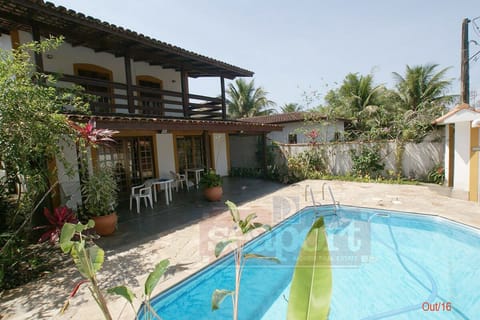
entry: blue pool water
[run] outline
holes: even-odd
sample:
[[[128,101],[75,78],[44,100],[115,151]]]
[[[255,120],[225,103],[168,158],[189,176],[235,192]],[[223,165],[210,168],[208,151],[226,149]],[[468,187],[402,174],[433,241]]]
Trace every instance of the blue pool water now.
[[[290,283],[299,249],[316,215],[324,215],[332,266],[333,288],[329,319],[379,319],[381,315],[395,315],[387,319],[477,319],[480,314],[480,232],[443,219],[414,214],[343,206],[337,210],[338,216],[333,214],[333,207],[323,206],[319,208],[306,208],[247,245],[245,251],[278,257],[281,261],[281,265],[261,260],[248,260],[242,276],[239,307],[239,319],[245,320],[258,319],[286,319]],[[216,289],[234,289],[234,268],[232,255],[228,255],[191,277],[154,298],[151,304],[163,319],[231,319],[232,305],[230,298],[225,299],[218,311],[211,311],[211,294]]]

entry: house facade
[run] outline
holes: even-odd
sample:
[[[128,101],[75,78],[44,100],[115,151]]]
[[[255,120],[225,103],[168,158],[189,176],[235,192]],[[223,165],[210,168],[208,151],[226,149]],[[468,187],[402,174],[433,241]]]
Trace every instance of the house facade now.
[[[480,143],[479,129],[480,125],[480,112],[472,108],[467,104],[460,104],[441,117],[435,120],[434,123],[444,127],[445,133],[445,176],[447,186],[452,188],[452,195],[467,200],[479,202],[479,192],[480,188],[479,171],[480,163],[479,159]]]
[[[169,177],[171,172],[183,173],[187,168],[214,168],[220,175],[227,175],[230,167],[229,135],[241,132],[264,135],[273,130],[280,130],[280,126],[226,120],[225,79],[233,79],[237,77],[251,77],[253,72],[175,46],[61,7],[42,1],[15,0],[0,3],[0,47],[8,50],[31,41],[37,41],[52,36],[64,36],[64,42],[57,50],[32,57],[39,72],[59,74],[59,86],[81,85],[86,92],[97,97],[96,101],[91,103],[91,113],[95,119],[97,128],[106,128],[120,131],[115,137],[117,143],[111,148],[101,147],[91,151],[90,168],[109,166],[118,169],[121,189],[126,192],[134,185],[154,177]],[[189,89],[189,78],[218,78],[219,96],[212,97],[191,93]],[[58,176],[64,197],[79,198],[79,176],[66,176],[62,164],[57,162]],[[64,144],[65,157],[72,163],[76,163],[76,151],[73,144]],[[92,116],[69,114],[70,120],[86,123]],[[65,106],[66,114],[70,110]]]
[[[310,142],[311,139],[308,137],[308,133],[314,130],[318,133],[317,142],[328,142],[340,140],[343,136],[344,128],[344,120],[340,119],[329,119],[325,116],[307,112],[292,112],[290,113],[276,114],[264,116],[260,116],[242,119],[244,121],[263,124],[273,124],[282,126],[282,131],[273,131],[267,134],[267,138],[278,143],[287,144],[304,144]]]

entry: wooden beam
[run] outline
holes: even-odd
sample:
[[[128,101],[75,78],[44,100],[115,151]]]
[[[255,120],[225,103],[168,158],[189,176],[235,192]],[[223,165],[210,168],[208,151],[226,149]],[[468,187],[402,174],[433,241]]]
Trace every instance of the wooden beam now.
[[[34,54],[34,58],[37,71],[39,72],[43,72],[44,70],[43,60],[42,53],[38,52],[35,52]],[[39,42],[41,41],[40,36],[40,31],[39,27],[35,24],[32,24],[31,29],[32,27],[32,34],[33,40]]]
[[[208,133],[208,131],[203,131],[202,136],[203,139],[204,153],[206,169],[208,170],[212,167],[211,152],[210,139]]]
[[[131,61],[129,50],[127,50],[124,56],[125,72],[126,76],[127,96],[127,100],[129,113],[135,113],[134,96],[133,97],[132,82]]]
[[[221,86],[221,97],[222,115],[222,119],[224,119],[224,121],[227,117],[226,108],[226,104],[225,85],[225,80],[223,74],[220,78]]]
[[[189,118],[190,114],[189,105],[189,91],[188,76],[188,72],[182,69],[181,74],[181,79],[182,99],[182,103],[184,116],[185,118]]]

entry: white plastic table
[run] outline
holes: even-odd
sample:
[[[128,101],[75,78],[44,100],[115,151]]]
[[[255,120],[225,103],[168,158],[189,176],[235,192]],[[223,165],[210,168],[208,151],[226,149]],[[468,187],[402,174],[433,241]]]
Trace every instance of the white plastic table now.
[[[165,190],[165,194],[166,202],[167,206],[172,200],[172,187],[174,180],[172,179],[151,179],[152,185],[154,189],[154,201],[157,202],[157,191],[156,187],[159,186],[164,188]]]
[[[193,172],[195,175],[195,184],[197,189],[199,188],[200,174],[200,173],[204,171],[204,169],[202,168],[193,168],[189,169],[185,169],[186,183],[188,187],[188,172]]]

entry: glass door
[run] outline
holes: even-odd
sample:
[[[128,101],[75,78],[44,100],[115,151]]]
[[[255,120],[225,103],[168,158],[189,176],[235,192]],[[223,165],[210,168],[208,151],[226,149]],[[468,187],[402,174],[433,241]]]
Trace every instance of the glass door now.
[[[146,180],[155,177],[155,172],[153,154],[153,139],[150,137],[130,137],[128,138],[117,138],[115,144],[108,146],[100,146],[98,149],[98,161],[100,167],[108,167],[113,168],[119,188],[121,193],[129,193],[132,186],[141,184]]]

